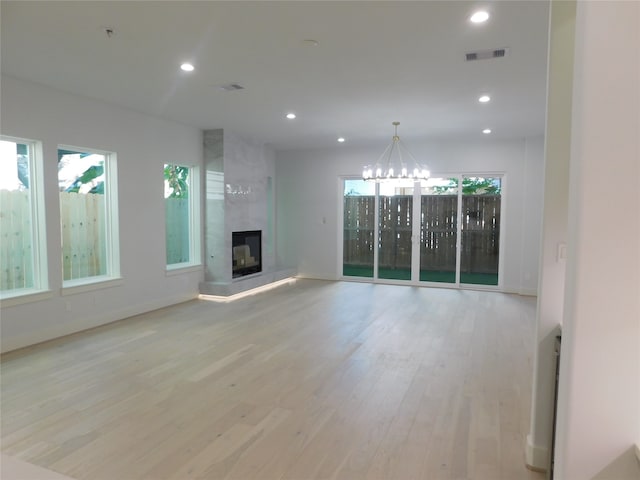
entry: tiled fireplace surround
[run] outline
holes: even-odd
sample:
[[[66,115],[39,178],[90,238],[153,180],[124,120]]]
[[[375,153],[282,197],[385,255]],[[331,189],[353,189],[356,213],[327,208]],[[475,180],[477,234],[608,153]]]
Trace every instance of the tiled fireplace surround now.
[[[274,187],[275,153],[266,147],[253,145],[224,129],[204,130],[205,212],[205,279],[200,285],[200,294],[228,296],[261,286],[295,275],[295,270],[281,269],[276,266],[275,241],[275,214]],[[232,277],[232,231],[262,230],[262,272],[234,279]]]

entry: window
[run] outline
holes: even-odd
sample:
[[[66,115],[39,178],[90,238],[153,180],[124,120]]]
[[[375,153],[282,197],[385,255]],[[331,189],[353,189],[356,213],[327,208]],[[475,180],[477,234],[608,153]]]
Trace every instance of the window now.
[[[63,278],[65,286],[70,286],[119,276],[119,257],[118,253],[116,175],[115,154],[71,147],[59,146],[58,151],[58,180],[60,195],[60,209],[62,245]]]
[[[44,224],[44,212],[42,200],[41,155],[36,155],[40,146],[35,142],[25,140],[2,137],[0,141],[0,274],[0,292],[3,298],[18,296],[47,289],[46,260],[46,240]]]
[[[166,238],[166,262],[169,269],[179,268],[200,263],[199,230],[199,221],[197,169],[193,167],[171,164],[164,164],[164,187]]]

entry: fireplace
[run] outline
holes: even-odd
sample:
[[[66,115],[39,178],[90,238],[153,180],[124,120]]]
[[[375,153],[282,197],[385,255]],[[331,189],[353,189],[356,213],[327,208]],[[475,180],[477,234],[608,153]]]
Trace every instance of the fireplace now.
[[[232,277],[236,278],[260,272],[262,271],[261,250],[261,230],[254,231],[232,232]]]

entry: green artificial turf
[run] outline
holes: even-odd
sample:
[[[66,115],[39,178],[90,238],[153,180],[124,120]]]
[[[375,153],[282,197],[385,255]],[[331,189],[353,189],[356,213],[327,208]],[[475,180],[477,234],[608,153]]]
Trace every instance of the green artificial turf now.
[[[462,284],[491,285],[498,285],[498,278],[497,274],[476,273],[461,273],[461,278],[460,280]],[[455,283],[455,272],[445,271],[438,271],[420,270],[420,281],[428,282],[449,283]],[[411,274],[410,269],[397,269],[381,268],[378,272],[378,278],[384,279],[405,280],[411,280]],[[373,278],[373,266],[360,266],[343,264],[343,275],[356,277]]]

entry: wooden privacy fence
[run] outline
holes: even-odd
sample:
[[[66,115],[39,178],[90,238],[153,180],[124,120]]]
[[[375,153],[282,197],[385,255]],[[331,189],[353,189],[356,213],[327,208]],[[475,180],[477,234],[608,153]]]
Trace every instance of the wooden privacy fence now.
[[[500,195],[464,195],[462,199],[462,233],[461,272],[497,273],[499,247]],[[424,270],[455,271],[456,261],[457,214],[457,195],[422,195],[420,219],[420,268]],[[411,195],[380,196],[379,237],[379,267],[384,268],[411,268],[413,199]],[[372,265],[374,256],[375,196],[344,196],[344,234],[343,263],[351,265]]]
[[[82,194],[66,192],[60,192],[60,209],[62,245],[63,279],[70,280],[102,275],[106,274],[107,259],[106,254],[105,223],[105,203],[103,194]]]
[[[2,291],[33,287],[33,274],[31,228],[30,200],[28,191],[14,191],[0,190],[0,287]]]
[[[105,196],[101,194],[84,194],[60,192],[63,279],[70,280],[106,274],[107,263],[105,229]],[[28,191],[11,191],[1,190],[0,198],[0,290],[11,290],[32,287],[34,283],[33,274],[33,250],[30,200]],[[187,199],[166,199],[167,236],[167,263],[179,263],[188,261],[189,249],[188,227],[189,221]]]

